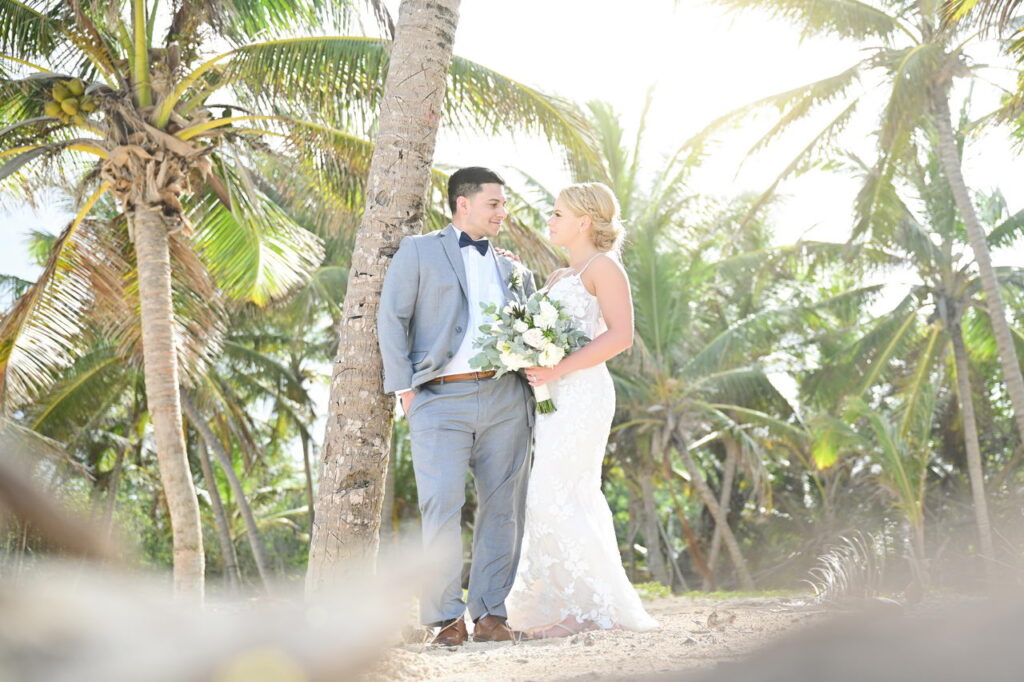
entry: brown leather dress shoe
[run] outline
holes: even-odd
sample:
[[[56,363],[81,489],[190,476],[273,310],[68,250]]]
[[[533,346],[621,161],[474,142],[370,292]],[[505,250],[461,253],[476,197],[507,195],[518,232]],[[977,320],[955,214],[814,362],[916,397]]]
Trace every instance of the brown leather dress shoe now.
[[[442,626],[430,644],[436,646],[455,647],[463,645],[468,638],[467,626],[464,619],[460,617]]]
[[[485,642],[518,641],[519,638],[513,632],[506,623],[505,619],[497,616],[489,615],[485,615],[475,622],[473,637],[474,642]]]

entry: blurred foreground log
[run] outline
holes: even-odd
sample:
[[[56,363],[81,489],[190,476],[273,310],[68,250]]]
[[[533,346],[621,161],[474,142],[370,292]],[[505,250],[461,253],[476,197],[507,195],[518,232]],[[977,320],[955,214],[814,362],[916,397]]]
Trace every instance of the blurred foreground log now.
[[[96,527],[73,515],[63,508],[35,484],[29,471],[8,453],[0,453],[0,521],[6,513],[22,524],[26,524],[35,530],[53,552],[117,563],[121,554],[115,545]]]
[[[312,682],[346,680],[376,661],[386,646],[397,643],[425,560],[406,556],[388,563],[402,572],[384,571],[377,577],[354,578],[307,604],[297,592],[293,599],[284,598],[285,590],[274,590],[278,598],[209,602],[204,610],[173,598],[169,575],[147,574],[130,566],[130,560],[100,528],[65,509],[37,483],[32,472],[48,459],[14,452],[23,449],[0,438],[0,506],[0,529],[10,518],[30,527],[48,549],[67,558],[62,561],[37,557],[30,568],[12,576],[0,574],[0,681],[39,682]]]

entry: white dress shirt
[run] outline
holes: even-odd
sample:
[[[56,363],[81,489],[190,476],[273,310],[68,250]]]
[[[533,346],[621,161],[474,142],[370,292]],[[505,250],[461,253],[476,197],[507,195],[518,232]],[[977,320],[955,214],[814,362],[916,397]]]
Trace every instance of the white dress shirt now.
[[[469,246],[460,249],[465,270],[468,290],[469,319],[466,333],[458,349],[442,371],[441,376],[473,372],[478,370],[469,366],[469,360],[480,351],[473,346],[473,341],[480,336],[479,328],[486,320],[481,308],[481,303],[494,303],[500,307],[506,302],[492,244],[483,256],[475,247]],[[455,228],[455,238],[460,240],[462,232]]]

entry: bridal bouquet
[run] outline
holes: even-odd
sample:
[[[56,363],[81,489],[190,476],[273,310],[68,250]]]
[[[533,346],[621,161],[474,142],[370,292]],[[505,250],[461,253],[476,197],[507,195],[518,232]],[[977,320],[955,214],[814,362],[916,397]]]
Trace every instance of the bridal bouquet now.
[[[492,321],[480,326],[482,334],[473,344],[481,351],[470,360],[470,366],[483,371],[495,370],[498,376],[532,366],[554,367],[568,354],[588,343],[590,339],[574,326],[572,318],[561,305],[537,291],[524,302],[513,301],[499,309],[496,304],[481,304],[484,312]],[[556,411],[547,385],[534,388],[538,412],[546,414]]]

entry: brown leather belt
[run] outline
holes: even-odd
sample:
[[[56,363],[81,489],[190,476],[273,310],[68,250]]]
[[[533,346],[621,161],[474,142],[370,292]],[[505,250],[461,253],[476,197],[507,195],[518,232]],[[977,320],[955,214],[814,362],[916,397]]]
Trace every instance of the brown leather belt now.
[[[461,381],[485,379],[493,377],[497,372],[493,370],[484,372],[475,372],[447,375],[433,379],[427,382],[432,384],[437,383],[441,384]]]

